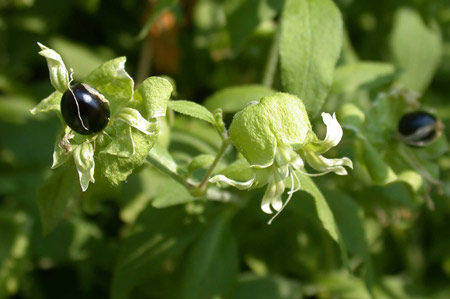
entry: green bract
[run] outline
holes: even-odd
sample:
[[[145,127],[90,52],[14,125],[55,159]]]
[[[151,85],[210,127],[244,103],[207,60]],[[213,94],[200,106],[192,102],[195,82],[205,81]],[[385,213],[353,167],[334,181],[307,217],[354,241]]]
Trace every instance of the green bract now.
[[[267,213],[272,213],[272,209],[280,213],[292,196],[300,187],[300,181],[297,176],[296,172],[313,176],[333,172],[339,175],[346,175],[347,171],[344,166],[352,167],[352,162],[349,158],[333,159],[327,159],[321,155],[340,142],[343,132],[334,115],[322,113],[323,120],[327,127],[327,134],[324,140],[319,140],[312,130],[311,125],[304,104],[298,97],[283,93],[279,93],[262,98],[259,103],[249,105],[235,116],[230,128],[230,139],[240,153],[246,158],[252,171],[252,175],[245,181],[237,181],[223,174],[214,177],[209,181],[228,185],[232,185],[238,188],[243,189],[268,185],[261,206],[262,210]],[[311,167],[320,172],[315,174],[308,174],[305,170],[304,161],[308,162]],[[288,198],[283,205],[281,197],[284,192],[286,185],[290,185],[291,189],[288,193]]]
[[[78,173],[82,191],[86,190],[90,182],[95,182],[94,175],[95,169],[114,185],[124,181],[134,168],[142,164],[145,158],[157,140],[159,129],[157,117],[165,116],[166,107],[173,88],[168,80],[158,77],[151,77],[147,79],[134,91],[134,81],[124,69],[125,57],[120,57],[106,62],[88,75],[84,82],[98,90],[109,101],[111,112],[111,118],[107,126],[102,132],[91,135],[80,135],[66,126],[55,146],[52,169],[69,161],[72,155]],[[60,115],[60,103],[62,95],[69,87],[69,75],[60,54],[40,44],[42,51],[38,53],[47,59],[50,75],[50,80],[56,91],[31,110],[32,114],[54,110]]]

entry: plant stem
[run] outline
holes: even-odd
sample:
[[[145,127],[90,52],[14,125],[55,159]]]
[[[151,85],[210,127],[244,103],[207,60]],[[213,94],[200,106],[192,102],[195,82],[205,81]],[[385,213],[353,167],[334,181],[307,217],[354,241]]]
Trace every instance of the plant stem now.
[[[147,156],[147,161],[153,165],[155,167],[176,181],[181,184],[189,191],[193,190],[195,186],[182,177],[177,173],[163,164],[161,162],[150,155]]]
[[[276,72],[278,63],[279,53],[279,46],[281,30],[280,25],[277,25],[277,28],[275,30],[272,43],[270,48],[269,50],[268,57],[266,63],[262,81],[262,84],[267,87],[272,87],[273,82]]]
[[[201,182],[197,187],[200,194],[202,194],[207,191],[206,190],[209,178],[217,165],[223,156],[226,150],[229,143],[228,140],[224,140],[222,143],[218,153],[213,162],[206,173]]]

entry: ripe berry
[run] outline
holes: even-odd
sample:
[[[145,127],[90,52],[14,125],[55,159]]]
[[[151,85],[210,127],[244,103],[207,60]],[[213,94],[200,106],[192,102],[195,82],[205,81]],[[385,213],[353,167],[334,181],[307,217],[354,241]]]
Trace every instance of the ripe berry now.
[[[443,125],[436,117],[431,114],[427,112],[421,111],[416,111],[403,115],[398,124],[398,132],[402,140],[408,145],[415,147],[422,147],[427,145],[436,139],[439,138],[442,132]]]
[[[61,99],[61,112],[64,120],[69,127],[79,134],[87,135],[101,132],[109,122],[110,116],[109,102],[94,88],[86,84],[75,84],[68,89],[63,95]]]

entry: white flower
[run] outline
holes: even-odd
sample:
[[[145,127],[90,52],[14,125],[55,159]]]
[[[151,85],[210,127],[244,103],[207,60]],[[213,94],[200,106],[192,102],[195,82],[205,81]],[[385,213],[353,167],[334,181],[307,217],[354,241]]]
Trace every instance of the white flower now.
[[[261,209],[268,214],[277,213],[270,219],[269,224],[281,212],[291,199],[294,193],[301,188],[298,174],[313,176],[323,175],[330,172],[340,175],[346,175],[347,171],[343,166],[354,167],[350,158],[330,159],[326,158],[321,155],[339,143],[343,135],[343,131],[334,114],[322,113],[322,118],[327,128],[327,133],[324,140],[319,140],[313,132],[304,105],[300,99],[292,95],[279,93],[275,95],[263,98],[259,104],[249,106],[235,116],[230,128],[230,136],[233,143],[249,163],[252,175],[247,181],[238,181],[223,175],[216,175],[209,181],[223,186],[230,185],[240,189],[248,189],[268,185],[262,200]],[[305,169],[305,161],[319,173],[308,173]],[[287,186],[291,187],[283,204],[282,196]]]

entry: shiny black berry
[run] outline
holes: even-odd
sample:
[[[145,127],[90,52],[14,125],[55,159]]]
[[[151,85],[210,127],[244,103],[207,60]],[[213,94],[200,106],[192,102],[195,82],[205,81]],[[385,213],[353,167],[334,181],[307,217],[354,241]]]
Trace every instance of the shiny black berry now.
[[[441,135],[442,129],[442,124],[436,117],[431,114],[427,112],[421,111],[416,111],[403,115],[398,124],[398,132],[402,141],[411,146],[416,147],[422,147],[427,145],[436,139]]]
[[[86,84],[75,84],[68,89],[63,95],[61,99],[61,112],[64,120],[71,129],[80,134],[88,135],[100,132],[107,126],[110,116],[109,102],[94,88]]]

